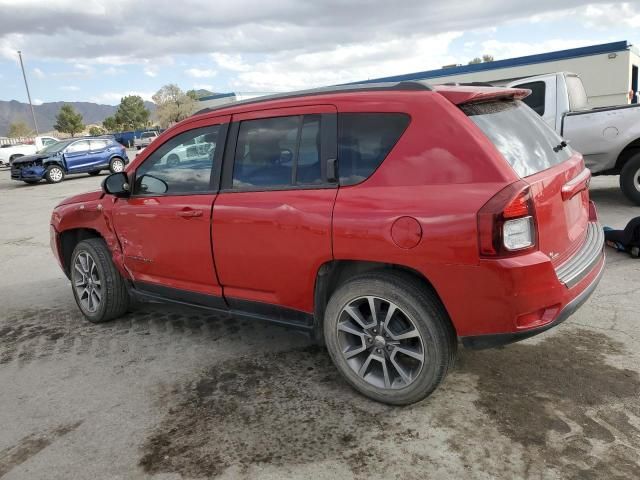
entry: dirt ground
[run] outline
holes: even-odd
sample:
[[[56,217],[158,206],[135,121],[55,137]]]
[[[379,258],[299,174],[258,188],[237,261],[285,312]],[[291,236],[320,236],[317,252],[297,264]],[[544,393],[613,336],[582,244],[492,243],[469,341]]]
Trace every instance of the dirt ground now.
[[[102,326],[84,322],[74,303],[69,284],[49,251],[48,222],[52,207],[66,196],[97,188],[104,177],[77,176],[57,185],[28,186],[9,181],[9,172],[0,170],[0,476],[4,479],[127,479],[132,478],[389,479],[631,479],[640,477],[640,261],[608,250],[607,270],[594,296],[568,322],[536,338],[496,350],[472,351],[461,349],[457,366],[433,396],[418,404],[403,408],[382,406],[357,395],[341,380],[324,351],[312,345],[304,336],[275,326],[158,307],[148,308]],[[640,208],[630,205],[618,190],[616,176],[593,179],[591,193],[598,206],[602,224],[617,227],[640,213]]]

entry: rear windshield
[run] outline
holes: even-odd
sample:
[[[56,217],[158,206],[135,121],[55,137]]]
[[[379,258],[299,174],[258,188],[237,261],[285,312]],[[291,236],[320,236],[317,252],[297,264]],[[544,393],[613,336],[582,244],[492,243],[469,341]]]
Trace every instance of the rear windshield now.
[[[143,133],[141,134],[141,138],[146,138],[155,137],[157,133],[151,132],[148,133]]]
[[[570,158],[573,153],[569,146],[561,148],[562,138],[558,135],[530,108],[520,101],[497,101],[485,103],[462,105],[461,108],[492,142],[520,177],[525,177],[539,172],[561,163]]]

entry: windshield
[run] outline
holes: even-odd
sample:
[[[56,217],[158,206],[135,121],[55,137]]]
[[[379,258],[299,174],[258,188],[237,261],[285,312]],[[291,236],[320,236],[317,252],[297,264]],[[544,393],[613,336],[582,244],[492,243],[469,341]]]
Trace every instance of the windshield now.
[[[71,141],[61,141],[49,145],[40,150],[38,153],[58,153],[71,143]]]
[[[461,105],[461,108],[492,142],[520,177],[526,177],[547,169],[568,160],[574,152],[535,112],[520,101],[496,101],[476,104]]]
[[[565,75],[566,83],[570,105],[570,111],[578,111],[588,109],[588,100],[584,86],[581,79],[575,75]]]

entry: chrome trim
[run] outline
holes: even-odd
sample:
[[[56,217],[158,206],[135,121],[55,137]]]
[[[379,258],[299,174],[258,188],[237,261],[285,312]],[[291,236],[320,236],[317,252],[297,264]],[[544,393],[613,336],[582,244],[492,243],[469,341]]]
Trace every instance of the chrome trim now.
[[[589,222],[585,241],[579,250],[569,259],[564,263],[556,268],[556,274],[560,282],[564,284],[567,288],[571,288],[577,284],[587,275],[603,256],[603,250],[605,241],[603,228],[596,222]]]

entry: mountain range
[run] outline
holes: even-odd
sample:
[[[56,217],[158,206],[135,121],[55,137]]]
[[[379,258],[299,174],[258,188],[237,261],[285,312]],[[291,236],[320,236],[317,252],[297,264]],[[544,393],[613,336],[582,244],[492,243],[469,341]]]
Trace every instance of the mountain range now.
[[[85,125],[94,124],[99,124],[107,117],[115,114],[118,106],[107,105],[88,102],[50,102],[39,105],[35,105],[34,109],[39,132],[49,132],[53,130],[53,126],[56,122],[55,118],[63,104],[70,105],[83,116],[83,122]],[[32,119],[29,104],[12,100],[10,101],[0,101],[0,137],[5,136],[8,131],[10,123],[17,121],[23,121],[32,126]],[[146,107],[153,112],[155,109],[155,104],[151,102],[145,102]]]

